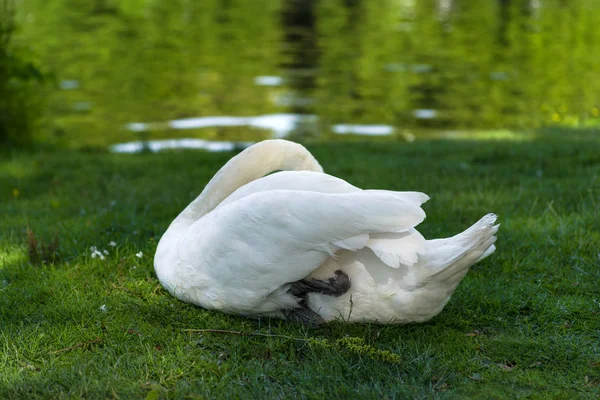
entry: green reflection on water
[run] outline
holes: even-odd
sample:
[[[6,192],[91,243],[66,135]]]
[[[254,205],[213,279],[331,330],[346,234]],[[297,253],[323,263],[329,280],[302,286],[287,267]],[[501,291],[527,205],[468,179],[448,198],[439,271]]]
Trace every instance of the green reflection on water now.
[[[248,116],[285,112],[315,113],[319,116],[321,136],[328,135],[330,123],[390,124],[407,130],[419,127],[446,128],[528,128],[551,124],[592,125],[599,123],[600,110],[600,3],[590,0],[499,0],[495,1],[323,0],[312,2],[296,0],[120,0],[30,0],[19,3],[22,26],[21,40],[29,45],[54,72],[62,86],[51,98],[51,132],[71,143],[102,144],[139,138],[139,133],[129,132],[123,127],[129,122],[157,122],[180,118],[219,115]],[[175,132],[147,132],[148,137],[194,136],[217,139],[254,140],[269,136],[266,132],[237,127]],[[283,85],[257,85],[257,76],[283,76]]]

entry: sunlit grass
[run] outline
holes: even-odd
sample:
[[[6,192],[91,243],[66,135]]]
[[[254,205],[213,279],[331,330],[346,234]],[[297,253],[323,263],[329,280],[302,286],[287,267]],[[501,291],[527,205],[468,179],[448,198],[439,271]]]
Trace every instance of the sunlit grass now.
[[[394,398],[447,397],[510,398],[597,398],[600,391],[600,142],[595,135],[571,136],[567,132],[527,141],[416,141],[412,143],[330,143],[310,147],[326,170],[361,187],[425,191],[433,197],[425,206],[428,217],[419,230],[427,237],[449,236],[462,230],[489,211],[500,215],[501,224],[497,253],[471,270],[443,312],[427,324],[401,326],[353,325],[333,323],[314,330],[276,320],[257,321],[208,311],[179,302],[162,289],[153,272],[152,258],[158,239],[171,220],[200,190],[232,153],[179,152],[131,155],[69,151],[8,154],[0,163],[0,398],[144,398],[196,398]],[[35,266],[27,261],[26,238],[27,226],[46,242],[59,232],[61,261],[55,265]],[[264,336],[188,332],[184,329],[221,329],[274,335]]]
[[[502,130],[479,130],[475,131],[471,130],[454,130],[452,131],[439,131],[431,133],[431,137],[436,138],[454,140],[480,140],[487,141],[491,140],[500,141],[513,141],[515,142],[530,141],[535,139],[535,135],[531,132],[524,131]]]

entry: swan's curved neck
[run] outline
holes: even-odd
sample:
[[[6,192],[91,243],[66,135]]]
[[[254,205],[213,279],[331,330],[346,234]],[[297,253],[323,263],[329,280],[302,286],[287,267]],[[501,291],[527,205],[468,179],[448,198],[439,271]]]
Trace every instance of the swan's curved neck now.
[[[246,184],[277,170],[304,170],[322,172],[322,167],[306,148],[299,144],[283,140],[267,140],[258,143],[246,149],[228,161],[214,176],[199,196],[186,207],[170,226],[169,230],[186,228],[212,210],[227,197],[237,189]]]

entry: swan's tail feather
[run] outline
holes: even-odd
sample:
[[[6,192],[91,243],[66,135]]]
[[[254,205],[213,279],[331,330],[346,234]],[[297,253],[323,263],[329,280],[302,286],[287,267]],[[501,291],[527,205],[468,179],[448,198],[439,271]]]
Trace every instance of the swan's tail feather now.
[[[420,266],[428,281],[436,281],[451,284],[458,283],[473,264],[492,254],[495,249],[496,234],[500,225],[494,225],[497,219],[496,215],[488,214],[472,226],[463,232],[453,237],[446,239],[439,239],[427,241],[425,253],[419,261]]]
[[[481,242],[470,251],[465,252],[464,255],[452,264],[441,271],[431,276],[431,278],[446,282],[449,284],[457,284],[464,276],[468,271],[472,265],[476,263],[479,258],[486,252],[489,247],[491,247],[496,240],[496,236],[492,236],[485,241]]]
[[[496,248],[496,247],[493,243],[475,263],[477,263],[481,261],[489,256],[495,252]],[[499,224],[494,227],[497,229],[498,229],[500,225]]]

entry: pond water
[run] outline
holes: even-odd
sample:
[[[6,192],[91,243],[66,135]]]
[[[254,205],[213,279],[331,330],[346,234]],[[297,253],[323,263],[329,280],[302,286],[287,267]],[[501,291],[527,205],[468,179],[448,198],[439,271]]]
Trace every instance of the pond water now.
[[[56,76],[57,86],[50,99],[50,133],[69,142],[88,145],[189,136],[206,140],[243,142],[291,135],[346,136],[350,134],[401,137],[419,129],[528,128],[546,125],[592,125],[600,123],[600,2],[591,0],[270,0],[19,0],[20,38]]]

